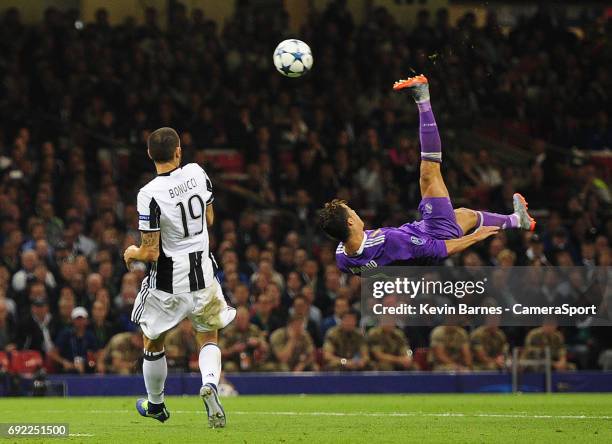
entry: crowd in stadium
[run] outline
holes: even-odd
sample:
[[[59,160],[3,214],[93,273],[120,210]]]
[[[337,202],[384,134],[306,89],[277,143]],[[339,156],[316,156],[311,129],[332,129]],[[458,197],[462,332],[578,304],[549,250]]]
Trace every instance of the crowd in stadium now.
[[[612,148],[611,107],[612,25],[602,21],[570,32],[561,17],[542,13],[524,20],[504,34],[492,13],[481,28],[470,13],[451,27],[447,11],[419,14],[415,27],[400,27],[385,9],[372,10],[358,26],[340,1],[323,11],[312,13],[299,35],[313,48],[315,70],[302,80],[285,79],[273,70],[271,50],[286,34],[287,15],[244,6],[222,28],[196,9],[189,14],[179,5],[170,14],[167,32],[154,9],[147,9],[145,22],[110,27],[106,11],[98,11],[95,22],[75,27],[79,14],[49,9],[39,26],[23,26],[17,10],[6,10],[0,25],[0,350],[31,349],[40,351],[54,372],[138,372],[143,343],[129,315],[147,269],[143,264],[128,272],[121,258],[126,245],[139,244],[135,192],[155,174],[145,151],[146,136],[157,127],[172,126],[181,134],[185,161],[200,161],[211,174],[216,194],[216,223],[211,229],[211,246],[221,266],[220,280],[227,298],[238,308],[237,320],[220,335],[226,371],[342,369],[504,369],[509,347],[526,345],[534,350],[550,345],[556,369],[597,368],[600,352],[612,347],[609,329],[593,327],[558,329],[552,322],[529,332],[527,328],[477,330],[449,327],[404,329],[385,324],[365,331],[359,317],[360,278],[341,275],[334,263],[334,246],[315,228],[317,207],[334,196],[344,198],[365,215],[370,226],[393,225],[413,220],[418,202],[418,155],[417,110],[407,97],[390,92],[392,83],[414,71],[427,73],[444,145],[446,129],[469,129],[495,122],[514,122],[530,140],[530,162],[522,167],[505,165],[496,158],[495,147],[474,152],[445,145],[444,174],[452,197],[467,205],[501,211],[510,211],[512,191],[522,191],[542,216],[536,235],[510,232],[448,260],[446,264],[611,266],[610,170],[588,159],[574,162],[569,148],[591,151]],[[258,202],[236,201],[225,190],[221,172],[207,165],[206,148],[236,148],[244,159],[245,187]],[[171,369],[197,369],[197,347],[188,320],[170,333],[165,347]],[[280,223],[273,210],[290,214],[290,223]],[[422,360],[415,351],[423,347],[430,349]]]

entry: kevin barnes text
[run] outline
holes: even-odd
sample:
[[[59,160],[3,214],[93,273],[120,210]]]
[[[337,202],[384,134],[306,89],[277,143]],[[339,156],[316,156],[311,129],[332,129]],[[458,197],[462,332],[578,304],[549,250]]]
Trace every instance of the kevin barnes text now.
[[[401,304],[390,306],[386,306],[381,303],[373,305],[373,313],[376,315],[453,315],[457,314],[462,315],[501,315],[506,312],[510,312],[515,315],[544,315],[560,315],[572,317],[578,315],[597,315],[596,305],[578,307],[568,304],[564,304],[557,306],[525,306],[521,304],[514,304],[511,308],[484,306],[470,306],[466,304],[460,304],[453,306],[446,304],[438,306],[427,303],[422,303],[413,305],[409,304]]]

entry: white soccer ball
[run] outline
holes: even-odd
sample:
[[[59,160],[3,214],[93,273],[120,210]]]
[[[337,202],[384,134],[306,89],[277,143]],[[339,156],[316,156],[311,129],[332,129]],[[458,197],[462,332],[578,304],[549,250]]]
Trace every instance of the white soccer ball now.
[[[276,48],[274,52],[273,59],[276,69],[285,76],[294,78],[303,76],[312,68],[313,62],[312,52],[309,46],[302,41],[295,39],[289,39],[281,42]]]

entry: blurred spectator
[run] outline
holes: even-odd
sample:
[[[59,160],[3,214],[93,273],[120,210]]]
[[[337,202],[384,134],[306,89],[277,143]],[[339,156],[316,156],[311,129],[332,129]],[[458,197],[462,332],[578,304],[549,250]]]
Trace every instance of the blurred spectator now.
[[[0,351],[9,351],[14,349],[15,345],[14,330],[14,326],[9,315],[7,305],[4,300],[0,300]]]
[[[538,263],[542,265],[551,265],[548,259],[544,253],[544,247],[538,234],[532,234],[527,243],[528,247],[525,253],[526,257],[530,264],[534,264]]]
[[[130,374],[136,373],[140,371],[140,361],[142,357],[143,343],[142,333],[138,331],[127,332],[119,333],[113,336],[102,352],[98,360],[97,367],[98,372],[103,373]]]
[[[412,352],[405,334],[395,324],[394,319],[383,319],[380,326],[371,328],[367,334],[367,339],[368,345],[372,358],[373,367],[377,370],[389,371],[392,370],[405,370],[412,369],[414,365],[412,358]]]
[[[278,363],[278,370],[283,371],[294,371],[317,370],[317,365],[315,359],[315,348],[313,340],[308,332],[304,327],[307,321],[301,314],[295,314],[290,317],[286,327],[278,329],[271,334],[270,339],[270,343],[272,352]]]
[[[470,349],[469,338],[467,333],[462,327],[453,325],[442,325],[434,328],[431,333],[430,340],[430,361],[434,371],[468,371],[472,366],[472,357]]]
[[[72,327],[67,327],[59,334],[55,343],[55,348],[51,355],[53,359],[61,365],[64,372],[74,372],[82,374],[90,371],[96,368],[96,356],[99,348],[97,340],[95,336],[88,328],[88,315],[87,310],[83,307],[75,307],[71,312]]]
[[[53,323],[53,318],[49,310],[47,299],[34,299],[31,304],[31,310],[30,315],[19,323],[17,330],[17,347],[20,349],[30,349],[39,351],[44,355],[52,351],[54,347],[52,339],[55,334],[55,326]]]
[[[328,330],[335,326],[340,324],[342,316],[350,310],[350,305],[347,299],[343,298],[337,298],[334,302],[334,311],[332,315],[324,319],[322,323],[321,334],[324,338]]]
[[[274,305],[273,296],[266,293],[264,293],[259,296],[255,305],[255,312],[251,319],[252,324],[257,327],[267,335],[268,335],[273,331],[279,328],[283,325],[283,321],[279,315],[274,310]]]
[[[251,303],[249,289],[247,285],[241,283],[236,286],[232,295],[232,306],[236,308],[241,307],[249,308]]]
[[[564,336],[557,328],[557,323],[556,319],[549,317],[544,322],[543,326],[530,330],[526,337],[523,351],[522,358],[529,359],[544,360],[546,355],[546,348],[550,349],[550,356],[554,370],[559,371],[575,370],[575,364],[567,361],[567,354]],[[541,365],[528,365],[527,368],[534,371],[542,371],[545,365],[543,361]]]
[[[242,307],[237,309],[236,317],[233,323],[222,331],[219,345],[222,351],[223,365],[225,372],[267,370],[272,368],[267,360],[269,352],[269,347],[264,333],[256,324],[249,322],[249,314],[246,308]]]
[[[190,359],[194,356],[196,356],[199,351],[196,341],[194,331],[190,319],[185,319],[175,328],[170,331],[166,336],[165,345],[166,356],[168,363],[168,368],[183,371],[198,371],[199,367],[197,359]]]
[[[75,297],[74,292],[71,287],[63,287],[60,292],[60,297],[58,303],[58,318],[56,319],[56,323],[57,333],[61,333],[62,330],[69,327],[73,325],[72,313],[76,305]]]
[[[109,304],[101,301],[101,300],[97,300],[93,303],[92,310],[92,317],[90,325],[90,328],[96,338],[98,343],[101,348],[105,347],[111,338],[115,335],[117,328],[108,318],[109,316]]]
[[[21,292],[25,290],[28,284],[36,279],[35,272],[36,268],[39,264],[39,260],[35,251],[31,250],[26,250],[21,255],[21,268],[13,275],[12,282],[12,287],[14,291]],[[43,274],[43,278],[42,282],[49,288],[55,288],[56,284],[53,274],[45,270]]]
[[[506,366],[505,362],[509,349],[509,345],[505,334],[499,327],[499,315],[488,315],[486,319],[486,324],[475,329],[470,335],[470,339],[473,356],[473,364],[475,370],[502,370]],[[482,306],[487,306],[484,302]]]
[[[365,337],[357,328],[357,313],[352,311],[348,311],[342,315],[340,324],[330,329],[326,334],[323,346],[323,356],[326,370],[362,370],[368,367],[369,361],[369,353],[367,343]]]
[[[311,314],[310,305],[306,298],[302,296],[298,296],[293,299],[293,304],[290,310],[290,314],[299,316],[304,322],[304,326],[311,338],[317,346],[321,346],[320,330],[315,321],[311,318]]]

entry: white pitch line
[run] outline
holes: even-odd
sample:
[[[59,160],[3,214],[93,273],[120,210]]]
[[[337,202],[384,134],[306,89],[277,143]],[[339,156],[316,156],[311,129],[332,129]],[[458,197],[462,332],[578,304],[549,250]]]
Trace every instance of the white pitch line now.
[[[353,417],[443,417],[466,418],[497,418],[520,419],[573,419],[580,420],[587,419],[612,420],[612,416],[608,415],[533,415],[521,413],[512,414],[508,413],[469,413],[447,412],[432,413],[424,412],[336,412],[314,411],[308,412],[286,411],[233,411],[229,410],[228,416],[234,415],[283,416],[316,416]],[[114,409],[112,410],[93,410],[81,411],[82,413],[99,414],[115,414],[136,413],[132,410],[122,410]],[[171,414],[204,414],[204,410],[170,410]],[[69,413],[73,410],[39,410],[37,411],[28,411],[31,413]]]
[[[92,437],[96,436],[94,434],[80,433],[69,433],[69,437]]]
[[[405,412],[373,413],[369,412],[278,412],[271,411],[267,412],[263,411],[252,412],[239,411],[229,412],[229,414],[245,415],[296,416],[321,416],[376,417],[466,417],[514,418],[537,419],[612,419],[612,416],[604,415],[599,416],[579,415],[539,415],[517,414],[476,413],[472,414],[447,412],[437,413],[413,412],[415,413]]]

